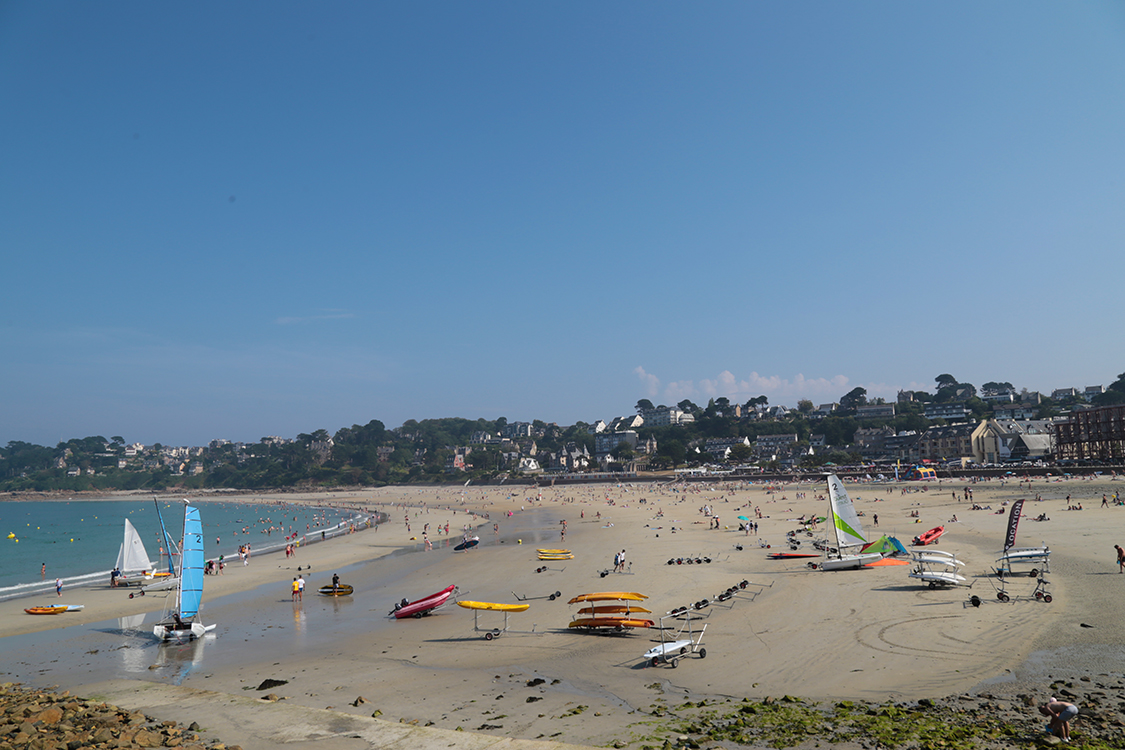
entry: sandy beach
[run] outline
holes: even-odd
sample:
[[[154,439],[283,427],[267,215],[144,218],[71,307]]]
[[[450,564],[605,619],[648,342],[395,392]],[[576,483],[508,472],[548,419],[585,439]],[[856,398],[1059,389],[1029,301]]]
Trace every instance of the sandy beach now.
[[[65,591],[62,603],[82,603],[83,611],[38,618],[23,613],[27,600],[0,602],[0,679],[72,690],[114,679],[164,682],[236,696],[255,695],[265,679],[279,683],[267,690],[291,705],[518,738],[637,747],[651,741],[653,712],[689,697],[696,701],[794,695],[812,699],[917,700],[973,692],[1044,694],[1052,678],[1125,674],[1124,575],[1119,574],[1113,544],[1124,543],[1125,506],[1100,507],[1125,481],[1051,477],[1026,482],[949,480],[927,484],[847,484],[869,537],[892,534],[905,543],[935,525],[947,528],[937,548],[957,553],[974,587],[930,591],[908,577],[907,565],[835,572],[811,571],[800,561],[770,561],[758,539],[777,550],[800,516],[827,514],[824,482],[778,485],[583,486],[541,489],[510,487],[385,488],[331,497],[390,514],[387,524],[300,550],[295,558],[269,555],[206,578],[204,620],[217,623],[214,637],[181,647],[158,646],[149,631],[164,596],[134,597],[110,588]],[[750,583],[735,599],[707,607],[706,658],[687,657],[676,668],[649,665],[640,657],[661,639],[656,629],[617,634],[589,634],[566,629],[578,607],[566,603],[579,593],[610,590],[644,592],[653,619],[745,581]],[[1007,578],[1008,604],[997,601],[992,571],[1007,523],[1007,500],[1026,499],[1017,544],[1051,546],[1050,605],[1033,598],[1034,578]],[[473,612],[450,605],[423,619],[398,621],[385,617],[399,598],[416,599],[456,583],[462,599],[511,603],[527,596],[530,609],[510,616],[512,631],[490,642],[473,630]],[[336,571],[356,592],[338,600],[315,595]],[[482,543],[466,554],[451,551],[466,524],[475,524]],[[289,586],[300,565],[309,583],[302,603],[292,603]],[[570,548],[572,560],[540,562],[536,547]],[[756,536],[737,531],[739,514],[758,520]],[[670,557],[710,557],[711,563],[669,566]],[[627,572],[602,574],[624,548]],[[481,625],[500,626],[504,615],[483,611]],[[992,510],[970,510],[963,489],[972,487],[972,502]],[[706,505],[719,517],[719,529],[701,511]],[[422,532],[426,523],[433,551],[423,549]],[[970,593],[982,597],[981,607],[967,606]],[[122,618],[145,614],[140,627]],[[435,531],[449,522],[449,536]]]

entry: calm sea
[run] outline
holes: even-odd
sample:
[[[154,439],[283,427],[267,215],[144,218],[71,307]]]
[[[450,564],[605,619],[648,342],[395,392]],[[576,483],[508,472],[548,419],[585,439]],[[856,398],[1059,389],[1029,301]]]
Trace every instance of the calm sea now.
[[[128,519],[137,530],[154,565],[167,570],[167,558],[161,558],[160,524],[155,501],[132,498],[119,500],[32,502],[0,502],[0,600],[53,591],[56,578],[62,578],[66,587],[107,583],[124,537],[124,519]],[[285,548],[286,536],[294,532],[319,538],[322,530],[330,534],[355,515],[355,511],[287,504],[252,504],[192,498],[191,503],[200,509],[204,530],[205,551],[208,558],[237,557],[238,546],[249,543],[254,554]],[[183,526],[183,501],[162,499],[158,507],[170,537],[178,542]]]

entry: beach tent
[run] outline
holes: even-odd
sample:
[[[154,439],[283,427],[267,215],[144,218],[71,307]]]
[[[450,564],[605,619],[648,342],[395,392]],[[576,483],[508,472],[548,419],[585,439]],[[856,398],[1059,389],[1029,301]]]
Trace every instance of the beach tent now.
[[[871,552],[880,553],[886,556],[901,554],[906,555],[909,553],[905,546],[896,538],[885,535],[862,548],[863,553]]]

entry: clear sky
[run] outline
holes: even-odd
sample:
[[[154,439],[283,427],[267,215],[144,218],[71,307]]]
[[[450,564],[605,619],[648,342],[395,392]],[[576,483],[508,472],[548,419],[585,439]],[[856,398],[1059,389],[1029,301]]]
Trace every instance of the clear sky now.
[[[856,386],[891,399],[900,388],[932,389],[939,373],[978,385],[993,379],[1036,390],[1110,383],[1124,370],[1122,282],[1125,272],[1125,5],[1115,2],[426,2],[0,2],[0,443],[120,435],[130,442],[196,445],[218,437],[239,440],[443,416],[571,423],[628,414],[642,396],[658,403],[767,395],[771,403],[832,402]]]

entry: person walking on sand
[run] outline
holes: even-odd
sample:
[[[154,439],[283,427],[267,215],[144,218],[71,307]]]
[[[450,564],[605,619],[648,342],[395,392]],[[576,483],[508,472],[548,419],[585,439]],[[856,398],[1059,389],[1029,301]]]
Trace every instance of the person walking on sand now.
[[[1046,729],[1067,744],[1070,740],[1070,720],[1076,717],[1079,712],[1078,707],[1073,704],[1061,701],[1052,695],[1045,705],[1039,707],[1040,714],[1050,718]]]
[[[55,586],[57,595],[59,597],[61,597],[62,587],[62,582],[61,578],[56,578]]]
[[[1125,550],[1119,545],[1114,545],[1117,553],[1117,560],[1119,567],[1119,573],[1125,573]]]
[[[298,599],[299,587],[298,579],[294,576],[291,589],[292,602],[296,603]]]
[[[305,581],[303,575],[299,575],[297,580],[298,584],[297,597],[298,601],[303,601],[303,591],[305,587]]]
[[[873,514],[873,525],[874,527],[878,527],[878,514]]]

